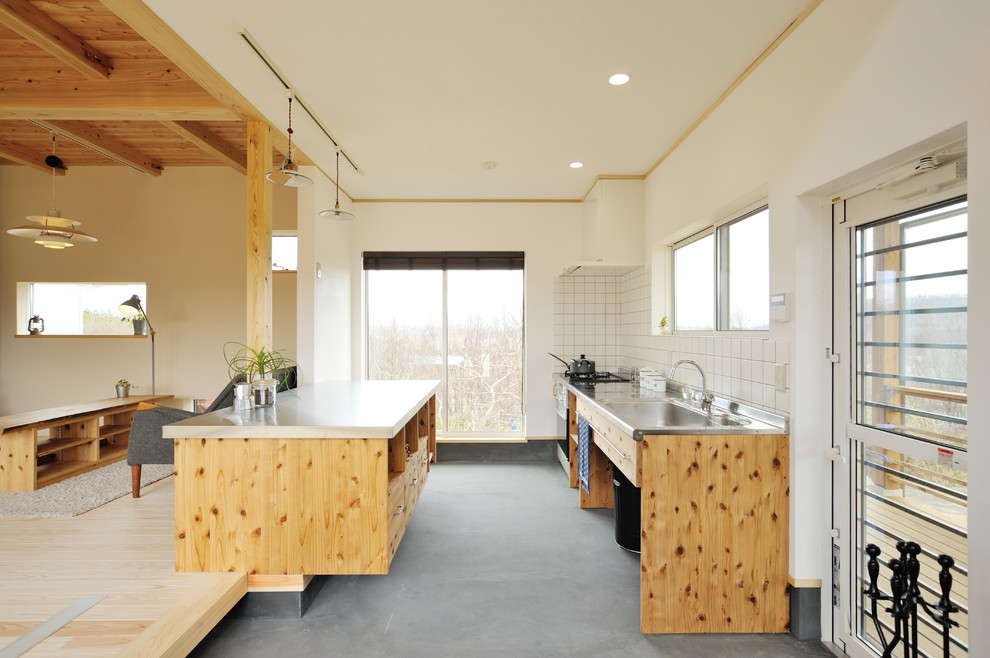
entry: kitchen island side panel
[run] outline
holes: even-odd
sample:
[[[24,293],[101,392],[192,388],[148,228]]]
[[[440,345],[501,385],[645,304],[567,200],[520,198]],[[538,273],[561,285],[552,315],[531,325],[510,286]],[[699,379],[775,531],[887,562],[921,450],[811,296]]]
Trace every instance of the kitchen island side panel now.
[[[788,571],[789,460],[787,435],[649,435],[642,440],[641,630],[645,633],[764,633],[787,632],[789,624]]]
[[[176,568],[180,571],[245,571],[251,574],[380,574],[388,571],[386,498],[388,439],[251,439],[175,438],[175,496]]]

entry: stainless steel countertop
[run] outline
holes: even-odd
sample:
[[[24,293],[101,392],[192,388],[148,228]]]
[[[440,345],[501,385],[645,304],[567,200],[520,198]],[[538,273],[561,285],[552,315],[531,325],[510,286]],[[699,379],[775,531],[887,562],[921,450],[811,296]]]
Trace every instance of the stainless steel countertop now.
[[[554,373],[554,379],[562,386],[609,418],[621,432],[630,434],[636,440],[641,440],[644,435],[669,434],[687,435],[760,434],[789,434],[788,418],[716,396],[712,409],[717,413],[728,413],[744,417],[750,421],[749,425],[739,426],[730,425],[708,426],[665,426],[661,429],[637,427],[614,410],[600,403],[599,400],[616,399],[671,399],[689,402],[700,410],[700,402],[692,398],[700,394],[689,387],[668,381],[666,392],[641,390],[638,385],[628,382],[598,383],[593,385],[572,383],[562,373]]]
[[[323,439],[392,438],[439,389],[440,381],[363,381],[328,381],[307,385],[277,394],[276,404],[272,407],[235,410],[228,408],[190,418],[164,427],[163,436],[167,438],[315,438]]]

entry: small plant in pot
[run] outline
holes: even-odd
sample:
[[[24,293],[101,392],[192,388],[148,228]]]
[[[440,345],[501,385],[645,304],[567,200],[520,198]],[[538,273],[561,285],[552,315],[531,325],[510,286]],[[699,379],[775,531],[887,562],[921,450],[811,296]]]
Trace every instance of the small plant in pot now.
[[[275,397],[277,389],[286,385],[290,376],[288,368],[296,363],[293,360],[285,356],[282,351],[267,346],[256,349],[242,343],[229,342],[224,345],[224,354],[232,380],[239,373],[252,385],[252,397],[255,406],[272,406],[275,402]]]
[[[136,316],[126,316],[121,318],[121,322],[125,323],[133,328],[134,335],[143,335],[145,332],[145,318],[143,314],[139,314]]]
[[[116,384],[116,393],[118,398],[123,398],[128,397],[131,388],[139,388],[135,385],[133,385],[126,379],[119,379]]]

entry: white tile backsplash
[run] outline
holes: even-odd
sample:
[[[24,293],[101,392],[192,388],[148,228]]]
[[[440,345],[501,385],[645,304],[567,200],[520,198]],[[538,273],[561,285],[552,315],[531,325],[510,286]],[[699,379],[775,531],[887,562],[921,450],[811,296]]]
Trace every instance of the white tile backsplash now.
[[[788,368],[788,392],[776,391],[774,385],[774,363],[790,364],[790,348],[786,341],[714,336],[653,336],[651,329],[651,275],[648,267],[620,277],[558,277],[554,285],[554,352],[566,359],[577,358],[582,352],[595,361],[597,369],[614,371],[620,366],[654,368],[665,375],[676,360],[693,359],[704,367],[708,385],[716,394],[779,413],[789,414],[791,368]],[[700,377],[695,369],[681,367],[674,376],[678,381],[693,386],[700,386]]]

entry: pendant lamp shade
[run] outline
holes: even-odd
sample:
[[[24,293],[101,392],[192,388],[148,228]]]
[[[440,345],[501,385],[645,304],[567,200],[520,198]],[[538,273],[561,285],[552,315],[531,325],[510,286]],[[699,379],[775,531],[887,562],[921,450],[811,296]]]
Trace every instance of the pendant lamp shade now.
[[[298,172],[298,167],[292,160],[292,137],[293,131],[291,125],[292,97],[291,94],[288,99],[288,146],[287,151],[280,166],[276,169],[266,174],[266,179],[278,185],[286,187],[305,187],[313,185],[312,179]]]
[[[355,219],[355,215],[349,212],[341,210],[339,204],[339,195],[340,183],[339,166],[340,150],[336,150],[336,166],[337,178],[335,182],[336,195],[335,198],[335,207],[331,210],[324,210],[319,213],[320,217],[325,217],[330,219],[346,221]]]
[[[55,191],[56,169],[65,169],[64,163],[54,154],[55,146],[55,137],[53,133],[53,154],[46,157],[45,163],[52,168],[52,206],[45,215],[35,215],[27,216],[28,220],[35,223],[8,229],[8,233],[15,236],[33,240],[37,244],[49,249],[64,249],[75,245],[73,244],[97,242],[97,238],[77,229],[81,222],[62,217],[55,204]]]

